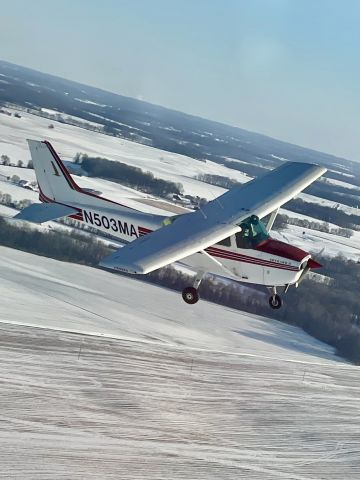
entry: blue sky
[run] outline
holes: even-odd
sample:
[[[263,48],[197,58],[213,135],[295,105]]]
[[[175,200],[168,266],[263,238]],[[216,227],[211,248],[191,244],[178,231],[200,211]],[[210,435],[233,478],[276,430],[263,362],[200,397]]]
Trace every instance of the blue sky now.
[[[109,90],[269,135],[287,141],[360,161],[360,3],[356,0],[126,0],[63,0],[58,2],[41,0],[0,0],[1,21],[0,36],[0,59],[9,61]]]

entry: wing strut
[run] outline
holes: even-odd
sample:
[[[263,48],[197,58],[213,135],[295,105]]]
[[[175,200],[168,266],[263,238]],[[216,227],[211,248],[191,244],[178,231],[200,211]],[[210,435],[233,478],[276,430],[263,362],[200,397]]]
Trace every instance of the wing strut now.
[[[273,226],[277,216],[280,208],[278,208],[272,212],[266,226],[268,232],[270,232]]]

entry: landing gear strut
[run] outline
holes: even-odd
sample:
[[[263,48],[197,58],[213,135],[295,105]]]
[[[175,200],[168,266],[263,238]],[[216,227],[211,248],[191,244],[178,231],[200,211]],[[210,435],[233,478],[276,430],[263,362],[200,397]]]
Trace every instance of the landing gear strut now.
[[[185,302],[189,304],[193,304],[197,303],[200,297],[199,298],[198,288],[205,274],[205,272],[201,271],[199,271],[194,279],[193,286],[185,287],[182,293],[182,297]]]
[[[282,301],[280,296],[276,293],[276,287],[272,287],[270,290],[272,294],[271,295],[269,299],[269,304],[272,309],[277,309],[281,308],[282,305]]]

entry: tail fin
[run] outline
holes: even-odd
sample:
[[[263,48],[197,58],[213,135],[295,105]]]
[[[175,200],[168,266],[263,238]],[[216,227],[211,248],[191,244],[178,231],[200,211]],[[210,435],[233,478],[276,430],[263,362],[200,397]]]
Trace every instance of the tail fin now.
[[[39,197],[40,201],[47,203],[55,202],[70,206],[75,204],[79,204],[100,207],[109,207],[109,204],[123,210],[134,210],[134,209],[111,200],[83,190],[74,180],[59,157],[50,143],[46,141],[27,140],[31,154],[40,192]]]
[[[45,141],[43,142],[32,140],[27,140],[29,147],[39,187],[40,193],[40,200],[45,201],[66,202],[77,201],[79,192],[81,192],[81,188],[77,185],[62,162],[49,142]]]

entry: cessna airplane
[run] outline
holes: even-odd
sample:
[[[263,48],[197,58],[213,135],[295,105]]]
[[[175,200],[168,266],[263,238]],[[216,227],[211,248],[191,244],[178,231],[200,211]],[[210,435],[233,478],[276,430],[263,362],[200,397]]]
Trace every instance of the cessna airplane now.
[[[246,283],[266,285],[270,292],[269,304],[272,309],[279,309],[283,303],[277,292],[278,287],[286,292],[291,285],[297,287],[308,271],[321,266],[306,252],[294,246],[271,238],[270,232],[280,207],[325,173],[326,169],[315,164],[288,162],[260,177],[242,185],[236,186],[198,210],[171,217],[143,213],[134,209],[86,191],[78,186],[48,141],[28,140],[39,188],[39,198],[42,204],[32,204],[13,218],[40,223],[68,216],[100,231],[109,233],[127,244],[102,260],[100,265],[112,270],[134,274],[145,274],[175,262],[189,266],[197,272],[192,283],[182,291],[182,297],[187,304],[195,304],[199,299],[198,288],[205,274],[210,273],[227,277]],[[270,215],[266,225],[260,219]]]

